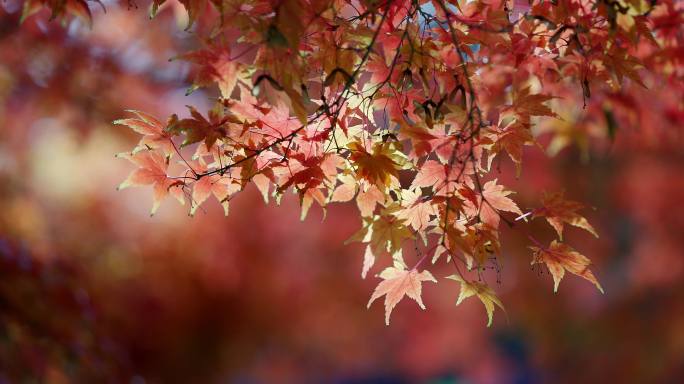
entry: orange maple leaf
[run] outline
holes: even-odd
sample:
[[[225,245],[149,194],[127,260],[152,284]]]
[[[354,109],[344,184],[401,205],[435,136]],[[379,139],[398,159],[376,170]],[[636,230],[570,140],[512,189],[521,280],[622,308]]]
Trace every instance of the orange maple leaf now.
[[[206,87],[217,84],[222,97],[228,99],[231,95],[237,83],[239,72],[241,68],[240,63],[231,59],[231,53],[228,46],[212,46],[206,49],[190,52],[180,56],[178,58],[198,64],[198,69],[194,79],[192,87],[187,92],[191,92],[200,87]]]
[[[427,228],[430,221],[431,216],[436,216],[438,212],[436,207],[430,200],[423,197],[419,189],[404,189],[401,193],[403,203],[401,208],[395,213],[396,217],[404,221],[415,230],[418,231]]]
[[[400,122],[399,140],[409,140],[414,149],[412,153],[416,159],[417,158],[430,154],[435,148],[440,140],[428,127],[417,124],[408,124],[401,120]]]
[[[398,172],[401,167],[400,159],[397,157],[398,151],[394,151],[392,147],[386,143],[377,143],[373,145],[372,152],[368,152],[360,142],[353,142],[348,144],[349,149],[352,151],[349,157],[356,169],[358,175],[370,183],[376,185],[379,189],[384,190],[394,182],[398,177]]]
[[[510,107],[514,113],[524,121],[529,119],[530,116],[544,116],[555,117],[556,115],[549,107],[543,104],[555,97],[542,94],[530,94],[530,87],[525,87],[516,93],[512,106]]]
[[[509,124],[504,127],[497,127],[493,128],[488,132],[482,142],[486,145],[490,155],[487,160],[488,164],[487,166],[490,170],[493,161],[496,156],[503,151],[507,152],[512,161],[515,163],[517,175],[520,175],[524,146],[531,145],[536,143],[528,126],[517,121]]]
[[[143,136],[133,152],[136,152],[145,149],[161,149],[165,155],[172,155],[175,151],[170,135],[164,130],[164,126],[158,119],[151,115],[137,110],[126,110],[136,115],[136,118],[132,118],[120,119],[113,121],[113,124],[126,126]]]
[[[554,240],[547,248],[542,248],[534,246],[529,247],[533,250],[533,256],[532,265],[539,263],[545,263],[554,280],[554,292],[557,292],[559,284],[566,270],[591,282],[603,293],[604,292],[602,287],[588,267],[592,262],[585,256],[576,251],[569,246]]]
[[[395,265],[386,269],[378,276],[385,280],[380,282],[373,293],[367,306],[369,306],[377,299],[385,294],[385,323],[389,325],[390,316],[393,309],[396,305],[405,295],[417,302],[421,309],[425,309],[421,296],[422,290],[422,281],[428,281],[437,282],[431,273],[426,270],[419,272],[415,269],[407,270],[403,264],[395,261]]]
[[[362,216],[365,217],[371,216],[375,210],[376,206],[384,204],[386,197],[385,193],[384,193],[374,185],[370,185],[367,189],[360,188],[358,193],[356,197],[356,202]]]
[[[504,189],[503,185],[498,185],[496,179],[486,182],[482,188],[481,196],[477,196],[479,203],[479,207],[476,207],[471,200],[466,200],[465,204],[466,212],[470,215],[474,216],[479,213],[481,221],[496,229],[499,225],[500,219],[498,211],[506,211],[522,215],[522,212],[512,199],[508,197],[512,192]]]
[[[223,114],[219,113],[215,110],[210,110],[208,114],[208,118],[206,118],[192,106],[187,106],[191,116],[190,118],[179,119],[175,114],[169,119],[167,131],[172,132],[184,132],[185,138],[181,146],[185,146],[202,141],[205,145],[207,149],[211,149],[218,139],[228,136],[228,124],[241,124],[241,121],[231,114]]]
[[[168,163],[165,157],[158,153],[153,151],[145,151],[132,154],[124,153],[117,155],[130,161],[138,166],[139,168],[131,172],[125,181],[120,184],[117,189],[121,190],[129,187],[151,185],[153,186],[153,205],[151,211],[151,216],[155,213],[163,199],[170,194],[178,200],[182,204],[184,204],[184,197],[182,187],[185,184],[180,180],[175,180],[167,176]]]
[[[230,178],[217,174],[211,174],[203,177],[192,184],[192,196],[190,215],[193,216],[197,209],[212,195],[214,196],[224,209],[224,214],[227,216],[229,212],[229,199],[230,195],[240,190],[241,188],[239,183],[231,181]],[[194,171],[200,173],[204,173],[208,171],[207,165],[203,158],[199,156],[198,160],[189,163]]]
[[[368,217],[372,216],[377,205],[383,205],[387,196],[374,185],[369,185],[364,181],[356,180],[352,174],[339,174],[338,179],[341,183],[335,189],[331,198],[331,202],[346,202],[351,200],[356,196],[356,202],[362,217]]]
[[[544,216],[548,222],[557,232],[560,240],[563,240],[563,233],[564,223],[572,225],[586,230],[595,236],[599,237],[596,231],[583,216],[579,215],[576,211],[585,208],[584,204],[574,201],[564,199],[564,192],[559,192],[555,193],[545,193],[542,199],[542,207],[533,211],[533,218]]]

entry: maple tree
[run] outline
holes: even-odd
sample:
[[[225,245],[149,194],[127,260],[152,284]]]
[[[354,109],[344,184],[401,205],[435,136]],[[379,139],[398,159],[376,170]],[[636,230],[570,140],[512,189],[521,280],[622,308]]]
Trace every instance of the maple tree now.
[[[509,157],[520,176],[527,147],[541,146],[539,138],[550,121],[565,121],[568,109],[590,122],[598,119],[614,135],[615,119],[629,113],[628,95],[637,88],[682,87],[682,6],[675,1],[615,0],[455,1],[433,0],[375,1],[316,0],[248,1],[192,1],[181,1],[188,14],[188,26],[204,41],[204,48],[178,56],[194,65],[194,84],[188,92],[204,87],[218,90],[213,107],[205,113],[189,106],[190,118],[169,117],[164,122],[139,110],[114,123],[126,126],[143,136],[132,152],[121,155],[137,167],[120,187],[150,185],[154,191],[152,214],[168,194],[187,204],[192,215],[212,194],[228,214],[229,201],[252,182],[267,201],[292,191],[300,198],[303,220],[314,203],[324,209],[329,203],[356,200],[363,227],[349,240],[367,243],[362,270],[363,277],[378,264],[389,266],[378,274],[381,280],[368,305],[384,294],[387,324],[393,308],[406,294],[422,307],[421,282],[436,281],[429,264],[446,263],[457,272],[449,276],[462,284],[457,303],[473,295],[483,302],[491,325],[495,305],[503,308],[484,271],[500,264],[502,222],[532,241],[532,263],[544,263],[553,277],[555,291],[566,270],[602,287],[589,269],[589,259],[562,242],[565,223],[598,235],[581,213],[582,204],[566,199],[560,190],[543,195],[538,207],[524,212],[511,197],[512,191],[499,183],[502,158]],[[92,22],[86,1],[29,1],[24,2],[24,20],[45,4],[56,18],[77,17]],[[559,236],[546,247],[524,228],[526,220],[544,217]],[[585,141],[556,130],[548,150],[554,152],[574,141]],[[416,250],[417,261],[407,263],[404,248],[410,245]],[[165,1],[153,1],[151,15],[161,11]],[[672,116],[682,116],[681,106]]]

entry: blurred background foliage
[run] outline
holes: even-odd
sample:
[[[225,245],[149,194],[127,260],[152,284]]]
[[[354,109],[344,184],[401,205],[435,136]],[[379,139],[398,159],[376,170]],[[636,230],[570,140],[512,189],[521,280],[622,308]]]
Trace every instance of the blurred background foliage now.
[[[503,239],[505,258],[499,291],[508,311],[486,329],[484,309],[475,301],[453,306],[459,290],[425,289],[426,312],[406,302],[400,303],[390,328],[383,325],[381,306],[365,309],[376,278],[360,279],[362,246],[342,244],[361,225],[352,206],[331,207],[324,222],[320,209],[300,223],[297,199],[285,199],[282,206],[264,205],[255,189],[237,197],[226,219],[217,204],[191,219],[184,207],[165,203],[155,217],[148,217],[151,190],[114,191],[131,168],[113,155],[131,147],[135,138],[127,129],[109,123],[131,107],[165,116],[190,104],[202,106],[211,95],[200,91],[184,97],[193,69],[186,63],[168,59],[199,45],[194,33],[183,31],[186,22],[177,4],[169,3],[152,22],[147,16],[147,3],[132,8],[105,1],[107,15],[95,6],[92,29],[77,20],[60,23],[41,13],[20,24],[20,4],[15,0],[0,1],[0,336],[0,383],[172,383],[176,382],[497,383],[684,382],[684,177],[684,158],[680,88],[659,89],[658,99],[635,91],[633,115],[611,117],[610,123],[580,120],[571,110],[541,132],[541,141],[552,148],[565,147],[549,162],[538,148],[528,150],[521,179],[505,181],[515,190],[522,209],[532,207],[541,190],[566,189],[568,197],[597,208],[588,215],[602,236],[598,240],[578,230],[567,233],[579,250],[592,258],[606,293],[602,296],[582,280],[568,278],[554,295],[548,273],[530,269],[531,256],[521,236],[510,230]],[[501,162],[502,178],[515,174],[512,164]],[[530,228],[551,239],[553,235],[542,223]]]

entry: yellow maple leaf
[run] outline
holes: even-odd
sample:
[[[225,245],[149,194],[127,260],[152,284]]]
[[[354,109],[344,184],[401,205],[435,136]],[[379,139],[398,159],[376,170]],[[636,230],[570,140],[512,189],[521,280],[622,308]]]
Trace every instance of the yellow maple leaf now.
[[[413,238],[413,234],[406,226],[403,220],[390,215],[376,215],[372,217],[364,219],[364,226],[347,240],[345,243],[356,242],[368,243],[364,256],[362,272],[362,277],[365,278],[366,274],[374,264],[376,258],[383,252],[387,252],[393,255],[400,253],[404,240]]]
[[[457,281],[461,284],[461,288],[459,296],[456,303],[457,306],[464,300],[475,295],[482,302],[486,310],[488,318],[488,322],[487,327],[491,326],[493,318],[493,313],[495,309],[495,305],[502,309],[505,313],[505,310],[500,300],[496,295],[496,294],[488,285],[477,282],[469,282],[457,275],[451,275],[446,277],[448,278]]]

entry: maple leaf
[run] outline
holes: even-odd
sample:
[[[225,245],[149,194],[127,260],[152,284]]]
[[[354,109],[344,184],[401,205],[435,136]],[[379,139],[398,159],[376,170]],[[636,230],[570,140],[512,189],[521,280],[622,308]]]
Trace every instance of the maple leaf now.
[[[196,63],[199,67],[195,76],[192,88],[187,92],[190,92],[199,87],[204,87],[216,84],[220,91],[223,98],[230,98],[238,80],[239,71],[242,66],[236,61],[231,59],[231,52],[226,44],[221,46],[212,46],[208,48],[187,53],[179,56],[180,59]]]
[[[202,49],[179,56],[192,64],[194,87],[217,86],[222,95],[206,118],[190,107],[190,118],[180,120],[174,115],[166,125],[137,111],[134,118],[116,121],[144,136],[135,151],[153,150],[159,152],[123,184],[151,184],[159,194],[192,191],[192,211],[213,195],[227,208],[227,197],[253,183],[266,201],[272,196],[278,203],[288,188],[299,196],[303,219],[314,202],[325,209],[329,203],[354,201],[360,212],[362,227],[350,240],[365,244],[362,272],[364,278],[382,254],[389,254],[396,266],[383,271],[384,278],[370,302],[386,294],[386,321],[397,302],[408,294],[421,304],[419,292],[403,287],[401,277],[415,279],[422,274],[400,263],[405,240],[421,238],[436,260],[446,251],[450,260],[480,271],[489,260],[500,255],[500,222],[509,212],[523,217],[509,190],[491,179],[493,159],[508,154],[520,174],[524,150],[545,129],[556,133],[548,154],[573,140],[587,150],[594,131],[602,131],[604,120],[612,137],[615,127],[650,120],[651,112],[635,110],[642,90],[629,83],[674,85],[669,77],[678,73],[683,50],[677,45],[681,16],[671,4],[657,9],[641,0],[603,2],[592,8],[579,1],[461,1],[454,3],[433,2],[434,16],[446,23],[422,21],[421,2],[330,2],[326,0],[270,0],[244,3],[212,0],[214,11],[202,0],[181,0],[199,38],[207,42]],[[544,195],[543,206],[523,216],[545,217],[562,241],[564,225],[574,225],[596,235],[595,229],[578,213],[584,205],[563,199],[561,195]],[[586,258],[557,243],[535,250],[535,262],[544,262],[554,275],[556,286],[567,269],[595,282]],[[209,167],[189,166],[174,180],[165,174],[171,156],[182,156],[173,140],[184,139],[183,145],[198,144],[195,160],[214,157]],[[476,295],[484,304],[491,325],[494,310],[502,304],[486,284],[461,280],[459,302]],[[29,4],[63,5],[71,2],[80,8],[83,0],[28,0]],[[676,105],[671,103],[664,120],[681,121]],[[164,0],[153,0],[153,13]],[[577,107],[581,97],[586,109]]]
[[[411,185],[413,187],[433,187],[437,190],[441,189],[442,186],[446,184],[446,181],[449,174],[449,167],[433,160],[427,160],[419,169]]]
[[[227,216],[229,212],[229,195],[240,190],[241,186],[228,178],[218,174],[204,176],[192,184],[192,202],[190,213],[191,217],[196,211],[212,194],[224,209],[224,214]],[[201,156],[198,160],[189,164],[196,173],[204,173],[208,171],[208,167]]]
[[[331,202],[346,202],[352,200],[356,195],[356,202],[362,217],[368,217],[372,216],[377,205],[383,205],[387,196],[374,185],[369,185],[364,181],[359,182],[350,174],[339,174],[338,179],[342,182],[335,189],[331,198]]]
[[[379,189],[374,185],[372,185],[365,189],[361,188],[356,197],[356,202],[360,212],[362,216],[367,217],[372,215],[378,205],[383,205],[386,199],[386,195]]]
[[[193,184],[192,202],[193,202],[190,214],[193,215],[200,205],[210,197],[212,193],[224,209],[224,213],[227,217],[229,210],[229,203],[228,199],[230,195],[230,181],[217,175],[211,175],[213,176],[204,177]]]
[[[315,188],[311,188],[306,190],[300,191],[300,202],[302,210],[301,209],[300,220],[303,221],[306,217],[310,208],[315,200],[323,209],[326,204],[325,197],[320,189]],[[324,210],[324,218],[325,216],[325,208]]]
[[[477,282],[469,282],[457,275],[451,275],[446,278],[458,281],[461,285],[460,293],[456,303],[458,305],[466,299],[473,296],[477,296],[484,306],[486,310],[488,318],[488,322],[487,327],[491,326],[493,319],[493,313],[495,309],[495,305],[497,306],[505,312],[503,305],[492,289],[485,284]]]
[[[127,179],[119,185],[117,189],[120,190],[134,186],[139,186],[152,185],[153,189],[153,205],[151,211],[151,216],[155,213],[163,199],[170,194],[182,204],[185,202],[182,187],[185,184],[180,180],[175,180],[167,176],[168,162],[165,157],[158,153],[153,151],[145,151],[132,154],[124,153],[117,155],[117,157],[125,158],[139,167],[139,168],[131,172]]]
[[[554,240],[547,248],[542,248],[535,246],[530,247],[533,251],[533,256],[532,265],[539,263],[545,263],[554,280],[554,292],[557,292],[559,284],[566,270],[591,282],[603,293],[603,289],[589,268],[591,264],[590,260],[585,256],[576,251],[569,246]]]
[[[294,185],[299,190],[306,190],[317,187],[322,184],[324,180],[335,176],[325,172],[323,168],[323,163],[330,156],[313,157],[306,159],[300,156],[295,155],[287,168],[287,173],[283,175],[283,181],[278,188],[279,192],[283,191]]]
[[[394,267],[389,267],[382,271],[379,277],[383,279],[376,288],[371,297],[367,305],[369,307],[377,299],[385,294],[385,323],[389,326],[391,312],[399,301],[406,296],[416,301],[421,309],[426,309],[421,297],[422,289],[422,282],[425,281],[437,282],[431,273],[426,270],[419,272],[415,269],[409,270],[400,262],[395,262]]]
[[[300,43],[300,39],[306,29],[306,25],[302,21],[302,9],[307,6],[299,0],[284,0],[275,3],[277,4],[274,10],[276,13],[275,23],[269,29],[267,39],[271,43],[277,43],[274,45],[286,45],[293,49],[298,49]]]
[[[378,83],[390,77],[390,75],[394,73],[396,77],[396,71],[391,73],[389,68],[383,59],[379,56],[376,56],[370,59],[366,67],[371,74],[371,82]]]
[[[617,80],[618,85],[622,84],[624,76],[626,77],[643,87],[646,88],[646,86],[642,81],[641,77],[638,72],[638,68],[643,66],[638,59],[622,52],[614,52],[616,53],[604,57],[605,65],[612,69],[612,71]]]
[[[586,230],[596,237],[599,237],[596,231],[584,217],[576,212],[586,207],[577,201],[566,200],[564,197],[564,192],[557,192],[555,193],[545,193],[542,198],[542,207],[533,210],[533,218],[544,216],[548,222],[556,231],[561,241],[563,238],[563,233],[564,223],[572,225]]]
[[[413,121],[419,121],[420,117],[415,113],[416,111],[415,104],[421,105],[419,101],[423,96],[422,92],[417,89],[409,89],[401,93],[399,97],[393,93],[389,93],[376,96],[374,103],[375,108],[382,110],[386,110],[388,115],[394,122],[402,122],[405,115]]]
[[[405,221],[410,226],[417,231],[426,228],[430,220],[430,217],[437,215],[437,210],[431,201],[424,199],[418,188],[413,190],[402,190],[402,203],[403,207],[395,214],[398,218]]]
[[[452,236],[450,239],[461,248],[466,258],[468,268],[472,270],[474,262],[477,267],[481,267],[485,264],[487,260],[492,254],[497,255],[500,251],[500,245],[498,237],[498,231],[494,228],[485,223],[480,223],[463,228],[463,235],[455,240]]]
[[[92,16],[89,8],[85,0],[27,0],[23,6],[20,22],[24,22],[27,18],[40,11],[44,6],[49,8],[52,12],[51,19],[59,18],[63,20],[69,15],[76,16],[92,28]]]
[[[472,173],[472,167],[468,166],[462,170],[457,167],[450,167],[446,164],[442,164],[434,160],[427,160],[418,170],[417,174],[412,182],[411,187],[431,188],[438,195],[447,193],[456,189],[459,184],[458,183],[463,181],[465,175]]]
[[[280,100],[274,104],[266,105],[260,103],[245,86],[239,84],[241,102],[231,105],[231,113],[233,113],[238,117],[255,123],[252,125],[245,125],[245,129],[255,127],[259,128],[258,133],[265,136],[273,136],[279,138],[284,138],[293,133],[293,131],[301,126],[296,119],[290,119],[290,110],[285,103]]]
[[[347,202],[353,199],[357,193],[358,187],[355,179],[352,175],[346,174],[339,174],[338,179],[341,183],[335,188],[331,197],[331,202]]]
[[[487,169],[490,169],[494,159],[501,151],[506,151],[513,162],[515,163],[517,176],[520,176],[522,160],[524,146],[535,144],[535,142],[529,127],[519,122],[515,121],[502,128],[495,128],[487,132],[483,141],[489,153]]]
[[[377,257],[384,252],[388,252],[394,256],[400,254],[402,245],[405,239],[413,239],[413,234],[405,225],[404,221],[390,215],[376,215],[372,217],[364,219],[364,226],[347,240],[345,243],[358,242],[368,243],[364,256],[362,272],[362,278],[365,278],[366,274],[374,264]]]
[[[164,125],[155,117],[144,112],[133,110],[128,110],[128,112],[135,114],[138,118],[132,118],[120,119],[113,121],[113,124],[126,126],[142,136],[134,152],[146,149],[161,149],[166,156],[170,155],[176,152],[170,135],[164,129]]]
[[[482,189],[481,196],[477,196],[479,204],[477,206],[473,204],[471,200],[466,200],[465,205],[465,210],[467,214],[474,216],[478,214],[483,222],[494,228],[499,226],[500,219],[498,211],[506,211],[522,215],[522,212],[515,203],[508,196],[513,192],[505,190],[502,185],[497,185],[497,180],[495,179],[485,183]]]
[[[238,124],[242,123],[236,117],[231,114],[222,116],[215,111],[210,111],[208,120],[201,113],[191,106],[187,106],[191,114],[191,118],[178,119],[175,115],[170,118],[167,130],[171,132],[183,132],[186,136],[181,146],[185,146],[202,141],[208,149],[211,149],[218,139],[222,138],[227,136],[228,129],[228,123]]]
[[[484,199],[489,206],[497,210],[505,211],[522,214],[522,213],[516,204],[508,196],[513,192],[505,190],[502,185],[497,185],[497,179],[487,181],[484,185],[482,193]]]
[[[352,151],[349,157],[356,169],[356,173],[362,178],[373,184],[383,191],[393,183],[398,178],[398,171],[401,167],[401,159],[395,149],[387,143],[377,143],[373,145],[372,152],[368,152],[362,143],[358,142],[353,142],[348,144],[349,149]]]
[[[512,107],[513,111],[518,115],[522,117],[539,116],[544,116],[555,117],[556,115],[549,107],[543,104],[544,103],[554,98],[553,96],[538,94],[530,94],[530,87],[526,87],[516,93]]]
[[[414,148],[412,153],[414,157],[419,157],[427,155],[433,151],[440,139],[430,131],[427,127],[416,124],[407,124],[402,121],[399,133],[399,140],[409,140]]]
[[[302,221],[306,217],[309,209],[314,201],[324,208],[326,204],[326,199],[323,193],[322,189],[327,189],[327,185],[335,181],[337,170],[337,165],[340,160],[338,157],[332,154],[326,154],[322,156],[312,156],[308,158],[301,154],[293,154],[287,167],[281,167],[278,172],[282,172],[279,178],[277,193],[279,194],[292,186],[299,195],[302,208],[301,217]]]

